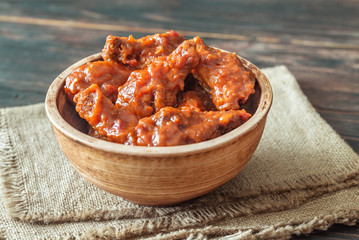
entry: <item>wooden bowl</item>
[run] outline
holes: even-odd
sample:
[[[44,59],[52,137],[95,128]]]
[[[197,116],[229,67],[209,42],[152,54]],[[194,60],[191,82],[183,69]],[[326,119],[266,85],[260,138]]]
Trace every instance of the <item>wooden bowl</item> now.
[[[46,111],[51,123],[58,142],[62,150],[77,172],[90,182],[107,191],[138,204],[156,206],[172,205],[208,193],[233,178],[245,165],[253,154],[261,138],[264,128],[267,114],[270,108],[272,100],[272,92],[270,84],[267,78],[255,65],[244,59],[240,58],[243,62],[256,76],[256,92],[250,99],[250,104],[244,107],[253,115],[247,122],[230,132],[215,139],[199,143],[169,147],[153,147],[129,146],[110,142],[94,138],[86,134],[88,130],[88,123],[79,117],[73,105],[67,99],[63,89],[66,77],[76,68],[89,62],[100,60],[102,54],[98,53],[83,59],[72,65],[57,77],[49,88],[46,98]]]

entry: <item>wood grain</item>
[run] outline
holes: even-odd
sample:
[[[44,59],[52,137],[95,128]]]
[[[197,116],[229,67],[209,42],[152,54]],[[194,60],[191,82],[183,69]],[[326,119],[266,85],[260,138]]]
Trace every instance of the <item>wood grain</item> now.
[[[262,0],[255,1],[247,0],[240,1],[230,0],[219,1],[210,0],[188,1],[141,0],[131,1],[114,1],[56,0],[50,1],[36,0],[22,1],[2,0],[0,4],[0,56],[2,60],[0,64],[0,107],[31,104],[44,101],[47,89],[54,78],[64,69],[79,59],[99,51],[103,46],[105,37],[109,34],[128,36],[132,32],[136,38],[158,29],[173,29],[185,32],[188,36],[204,34],[206,42],[212,45],[235,52],[250,60],[260,67],[269,67],[281,64],[285,64],[297,79],[308,98],[324,119],[359,153],[358,115],[359,110],[359,3],[355,0],[295,0],[291,1],[277,0],[270,1]],[[306,239],[331,239],[357,239],[359,226],[347,227],[336,226],[327,232],[317,232]]]
[[[77,60],[101,49],[107,34],[118,34],[113,32],[66,28],[57,29],[47,26],[28,25],[24,30],[24,26],[12,23],[4,23],[0,40],[3,44],[4,48],[0,55],[4,60],[1,66],[0,87],[0,106],[12,106],[29,104],[44,101],[44,97],[48,87],[57,74]],[[346,55],[351,56],[341,60],[327,59],[330,57],[329,50],[325,48],[305,48],[301,49],[296,46],[289,45],[285,46],[279,43],[266,44],[266,48],[263,48],[264,43],[255,42],[250,44],[244,41],[222,41],[215,39],[205,39],[210,44],[228,50],[237,52],[244,57],[251,60],[260,67],[266,67],[281,64],[286,64],[294,74],[312,104],[318,109],[326,109],[336,111],[343,119],[352,117],[348,112],[359,112],[359,81],[354,81],[357,74],[356,70],[346,71],[355,61],[359,61],[359,49],[354,56],[346,49],[336,49],[331,51],[335,56]],[[352,131],[351,127],[343,124],[339,121],[331,121],[332,126],[336,129],[341,129],[345,132]],[[357,138],[348,142],[353,147],[355,151],[359,152]],[[330,68],[324,65],[314,66],[308,61],[328,64]],[[24,41],[30,33],[34,35],[43,36],[29,39]],[[313,50],[317,52],[316,57],[312,57]],[[75,31],[79,36],[74,39],[73,35]],[[19,57],[24,55],[32,56],[31,58]],[[122,33],[127,36],[130,33]],[[59,34],[62,38],[56,38]],[[328,120],[325,114],[324,119]],[[342,135],[346,139],[347,135]]]

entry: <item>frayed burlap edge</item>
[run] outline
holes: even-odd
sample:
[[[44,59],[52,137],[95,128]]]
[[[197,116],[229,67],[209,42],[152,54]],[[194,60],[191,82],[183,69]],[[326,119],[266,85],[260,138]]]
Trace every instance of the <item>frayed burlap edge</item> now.
[[[309,200],[320,196],[326,193],[343,189],[359,184],[359,169],[355,166],[349,166],[351,169],[356,168],[354,173],[338,175],[335,179],[328,176],[318,176],[325,182],[316,181],[316,176],[304,179],[299,179],[293,187],[289,182],[278,191],[269,191],[269,189],[263,188],[258,192],[250,196],[242,197],[238,197],[235,192],[227,200],[210,207],[200,207],[196,206],[191,209],[187,208],[174,214],[171,210],[167,214],[165,209],[156,210],[152,208],[135,208],[116,210],[116,206],[112,209],[86,209],[81,212],[71,213],[62,213],[57,215],[40,212],[35,212],[27,208],[26,200],[24,192],[24,183],[22,177],[19,173],[16,158],[10,138],[11,129],[7,128],[5,113],[6,109],[1,109],[0,114],[0,141],[1,139],[0,151],[1,155],[0,172],[3,181],[2,184],[4,189],[5,203],[12,218],[28,222],[51,223],[71,221],[81,221],[93,219],[102,221],[126,218],[130,217],[134,219],[139,218],[139,220],[148,219],[149,216],[160,218],[165,222],[177,222],[186,224],[180,224],[181,227],[187,227],[191,224],[218,220],[226,216],[238,216],[253,213],[251,204],[257,203],[260,207],[255,212],[275,211],[300,205]],[[276,209],[271,205],[258,203],[259,199],[268,198],[279,197],[281,196],[290,195],[290,201],[284,201],[280,206],[275,202]],[[301,197],[293,196],[300,191],[306,194],[301,194]],[[234,204],[228,201],[237,202]]]
[[[66,212],[56,213],[52,211],[37,212],[29,208],[26,200],[26,194],[22,194],[25,188],[23,179],[17,165],[16,156],[14,152],[10,137],[12,129],[8,129],[6,121],[12,121],[5,117],[6,109],[1,109],[0,114],[0,176],[2,180],[3,193],[5,197],[4,201],[7,207],[9,214],[12,218],[28,222],[53,223],[70,221],[103,220],[113,220],[131,217],[132,218],[145,218],[150,216],[159,217],[167,216],[173,214],[173,210],[146,208],[131,208],[118,210],[118,206],[114,206],[110,209],[84,209],[80,212],[70,213]],[[328,187],[326,191],[334,187],[347,188],[346,182],[354,179],[359,176],[359,165],[354,162],[353,165],[347,165],[342,174],[338,175],[332,174],[319,174],[300,179],[295,182],[285,182],[275,192],[271,186],[262,186],[258,191],[247,196],[239,196],[236,192],[230,193],[231,197],[229,200],[238,202],[240,201],[244,202],[247,198],[255,199],[259,196],[286,193],[301,190],[309,192],[315,189]],[[217,202],[216,207],[198,207],[198,204],[189,204],[183,212],[178,211],[175,215],[181,218],[186,215],[188,210],[197,216],[198,211],[210,212],[210,215],[217,213],[218,209],[227,208],[231,208],[227,201]],[[319,114],[315,112],[315,109],[308,103],[309,110],[320,118]],[[302,95],[305,101],[308,101],[305,95]],[[282,65],[275,68],[286,68]],[[216,191],[210,194],[217,195]],[[307,195],[313,197],[312,193]],[[336,137],[340,140],[340,135]],[[318,193],[315,197],[323,193]],[[320,120],[326,124],[324,120]],[[351,147],[347,146],[348,150]]]
[[[7,125],[5,114],[6,109],[0,109],[0,183],[0,187],[2,190],[5,197],[5,206],[12,211],[8,211],[9,216],[15,218],[20,215],[24,215],[24,212],[28,212],[25,196],[27,195],[25,193],[24,182],[19,170],[18,172],[17,158],[13,145],[10,138],[10,130]]]
[[[149,216],[153,216],[153,218],[160,218],[162,222],[178,223],[181,227],[185,227],[189,224],[200,223],[206,223],[221,219],[227,216],[239,216],[249,214],[268,212],[281,210],[298,206],[310,200],[321,196],[324,194],[348,188],[359,185],[359,170],[354,173],[349,174],[340,177],[340,181],[333,181],[333,179],[325,183],[319,184],[308,184],[308,181],[302,180],[303,188],[286,188],[279,191],[270,192],[265,189],[260,193],[246,197],[238,197],[233,193],[232,197],[228,198],[223,202],[210,207],[206,206],[200,207],[196,206],[191,209],[187,208],[177,212],[172,216],[173,210],[166,214],[166,209],[159,209],[158,211],[151,207],[141,208],[135,208],[115,210],[105,209],[100,210],[96,209],[86,209],[82,212],[69,214],[70,213],[64,213],[60,215],[49,215],[46,213],[29,211],[26,207],[26,202],[22,195],[17,193],[16,189],[24,187],[16,174],[7,174],[5,180],[12,182],[16,179],[16,187],[8,190],[4,191],[5,199],[5,203],[12,208],[9,215],[13,218],[23,221],[37,223],[54,223],[74,221],[85,221],[93,219],[99,221],[115,220],[130,217],[139,221],[143,219],[150,219]],[[269,204],[267,199],[276,199],[273,204]],[[11,165],[13,170],[17,165]],[[282,197],[284,201],[279,201]]]
[[[134,219],[130,222],[124,224],[123,222],[114,223],[110,226],[102,227],[98,227],[87,232],[77,233],[80,235],[73,235],[73,233],[64,233],[56,238],[65,239],[127,239],[134,238],[165,239],[176,239],[184,237],[200,236],[210,235],[211,238],[216,238],[221,236],[232,235],[239,239],[275,238],[285,236],[288,238],[292,234],[302,234],[309,233],[314,229],[324,230],[334,223],[342,223],[353,224],[358,220],[359,214],[357,210],[347,211],[339,211],[335,213],[314,218],[306,223],[298,222],[287,222],[268,227],[250,229],[246,228],[241,229],[232,227],[221,227],[215,226],[208,228],[209,225],[226,218],[231,218],[242,217],[247,215],[264,214],[275,211],[284,211],[315,199],[329,194],[335,194],[336,190],[341,191],[341,186],[333,186],[329,188],[323,187],[319,189],[312,190],[310,195],[304,196],[302,191],[285,193],[279,195],[263,196],[257,201],[249,199],[245,202],[232,203],[227,206],[193,211],[185,212],[178,216],[169,216],[139,219]],[[359,178],[354,181],[350,181],[346,182],[347,188],[357,186]],[[286,200],[286,204],[277,204]],[[153,237],[154,233],[162,233]]]
[[[37,223],[55,223],[73,221],[84,221],[94,219],[98,221],[114,220],[131,217],[135,220],[140,221],[144,219],[149,220],[148,216],[153,216],[153,221],[158,221],[162,223],[176,223],[176,226],[187,227],[192,224],[203,224],[222,219],[227,216],[240,216],[250,214],[277,211],[286,209],[298,206],[310,200],[321,196],[325,194],[359,185],[359,175],[357,171],[356,173],[347,175],[341,182],[334,182],[317,185],[308,186],[302,189],[286,189],[281,191],[269,192],[243,198],[239,198],[234,195],[230,198],[227,198],[225,202],[211,206],[196,207],[192,209],[187,209],[177,212],[171,217],[172,210],[167,214],[164,208],[159,210],[164,213],[159,215],[154,208],[136,208],[116,210],[100,210],[88,209],[78,213],[55,215],[44,215],[44,213],[30,212],[23,206],[25,201],[20,194],[11,195],[12,198],[18,197],[15,203],[11,203],[12,200],[5,198],[7,204],[10,204],[12,208],[14,204],[20,204],[15,211],[11,211],[10,217],[23,221]],[[14,194],[10,191],[7,191],[8,194]],[[273,200],[272,204],[268,199]],[[18,177],[16,175],[8,177]]]
[[[315,217],[305,222],[296,221],[283,223],[278,224],[274,226],[267,226],[262,228],[240,229],[232,227],[207,226],[203,228],[188,228],[170,232],[158,234],[155,236],[148,236],[149,232],[153,231],[153,225],[147,223],[141,224],[135,223],[125,228],[112,226],[98,229],[94,229],[75,237],[81,239],[127,239],[143,237],[142,239],[167,240],[172,239],[203,239],[212,238],[225,240],[226,239],[239,239],[243,240],[252,239],[288,239],[293,235],[308,234],[315,230],[326,230],[334,224],[343,224],[353,226],[358,222],[359,216],[359,211],[355,210],[344,210],[336,213]]]
[[[6,233],[5,229],[0,229],[0,240],[5,239],[6,239]]]

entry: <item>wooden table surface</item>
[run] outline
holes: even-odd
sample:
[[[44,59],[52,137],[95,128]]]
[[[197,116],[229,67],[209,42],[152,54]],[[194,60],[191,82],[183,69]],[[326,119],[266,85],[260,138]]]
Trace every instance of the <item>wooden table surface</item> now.
[[[55,77],[68,66],[80,59],[102,49],[106,36],[110,34],[125,36],[132,34],[137,37],[174,29],[189,37],[197,35],[203,37],[208,44],[235,52],[251,61],[261,68],[284,64],[293,73],[309,100],[321,115],[355,151],[359,154],[359,0],[271,0],[259,0],[189,1],[141,0],[125,1],[103,0],[99,1],[77,0],[29,0],[25,1],[3,0],[0,3],[0,107],[27,105],[44,101],[47,89]],[[359,239],[359,225],[350,227],[341,225],[335,225],[325,232],[317,231],[307,236],[294,237],[294,239]]]

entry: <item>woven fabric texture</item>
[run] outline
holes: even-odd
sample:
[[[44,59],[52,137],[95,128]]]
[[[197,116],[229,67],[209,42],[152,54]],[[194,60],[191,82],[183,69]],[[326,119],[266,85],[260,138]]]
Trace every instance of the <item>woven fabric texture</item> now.
[[[276,239],[287,239],[293,234],[309,233],[314,229],[325,229],[334,223],[354,224],[359,218],[359,157],[331,128],[315,111],[301,90],[295,79],[284,65],[263,70],[272,84],[274,99],[262,139],[254,155],[246,167],[233,179],[214,191],[198,198],[176,206],[160,208],[139,206],[104,191],[89,183],[76,173],[59,148],[44,110],[43,104],[4,109],[0,109],[0,236],[9,239],[27,239],[30,234],[35,239],[127,238],[160,239],[186,238],[195,239],[251,239],[255,238]]]

